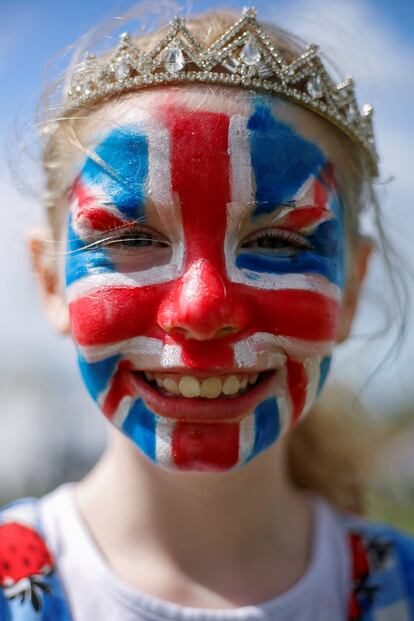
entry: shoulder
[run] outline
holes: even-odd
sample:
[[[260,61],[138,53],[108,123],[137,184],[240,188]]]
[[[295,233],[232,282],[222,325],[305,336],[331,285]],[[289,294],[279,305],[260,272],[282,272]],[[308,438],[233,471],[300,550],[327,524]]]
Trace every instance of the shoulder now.
[[[378,617],[385,620],[390,619],[397,619],[401,621],[414,621],[414,538],[407,534],[387,525],[350,515],[341,515],[340,520],[347,537],[350,551],[354,601],[355,607],[364,610],[372,609],[378,612]]]
[[[26,498],[14,502],[0,509],[0,621],[11,621],[17,618],[22,621],[35,619],[39,621],[69,621],[70,618],[53,557],[44,538],[39,518],[38,505],[39,501],[32,498]]]

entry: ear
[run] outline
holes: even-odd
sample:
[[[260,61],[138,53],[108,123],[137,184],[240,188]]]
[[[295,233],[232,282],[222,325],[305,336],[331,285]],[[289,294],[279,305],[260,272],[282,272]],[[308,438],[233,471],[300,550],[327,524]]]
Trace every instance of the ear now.
[[[339,318],[336,341],[338,343],[343,342],[350,334],[353,321],[357,308],[362,285],[367,272],[370,257],[374,248],[374,243],[372,239],[368,237],[362,236],[352,246],[351,250],[352,256],[349,265],[349,270],[344,292]]]
[[[54,242],[51,243],[52,235],[47,235],[46,230],[34,230],[29,234],[27,242],[33,268],[40,288],[41,296],[47,317],[58,332],[63,335],[70,334],[70,327],[68,307],[67,303],[65,299],[62,284],[62,277],[60,271],[60,262],[54,255],[53,249]]]

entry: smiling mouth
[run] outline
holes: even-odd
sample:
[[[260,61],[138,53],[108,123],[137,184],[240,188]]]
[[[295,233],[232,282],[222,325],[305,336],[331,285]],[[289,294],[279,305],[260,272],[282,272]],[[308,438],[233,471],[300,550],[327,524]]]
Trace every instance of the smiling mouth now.
[[[193,375],[167,374],[144,372],[144,377],[154,390],[156,390],[162,395],[170,397],[183,397],[187,399],[200,399],[235,398],[249,392],[261,379],[262,373],[238,374],[231,374],[216,376],[211,376],[202,378]]]
[[[137,394],[143,399],[151,411],[166,418],[190,422],[228,422],[239,421],[252,411],[261,401],[269,396],[278,374],[276,369],[263,371],[209,375],[196,375],[173,373],[164,373],[157,371],[131,371]]]

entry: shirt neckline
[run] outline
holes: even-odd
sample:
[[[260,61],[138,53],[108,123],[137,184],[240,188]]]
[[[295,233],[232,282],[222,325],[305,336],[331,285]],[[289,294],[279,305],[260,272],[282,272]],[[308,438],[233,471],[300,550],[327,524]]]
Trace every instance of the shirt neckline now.
[[[310,560],[305,571],[299,580],[285,592],[263,602],[234,608],[222,609],[208,609],[184,606],[145,593],[123,581],[112,568],[102,554],[77,509],[74,494],[74,483],[67,483],[51,494],[59,493],[61,502],[65,503],[66,528],[71,528],[71,539],[78,542],[82,555],[82,563],[89,571],[93,568],[94,575],[105,589],[124,606],[131,611],[138,611],[148,619],[154,621],[173,619],[177,621],[234,621],[239,618],[244,621],[256,621],[268,616],[293,614],[296,610],[300,610],[313,595],[316,589],[323,587],[324,581],[323,577],[327,566],[332,569],[331,557],[335,556],[340,564],[339,555],[332,552],[334,542],[332,538],[333,530],[338,527],[333,510],[325,500],[313,494],[309,494],[313,515],[313,531]],[[341,545],[337,536],[335,543]]]

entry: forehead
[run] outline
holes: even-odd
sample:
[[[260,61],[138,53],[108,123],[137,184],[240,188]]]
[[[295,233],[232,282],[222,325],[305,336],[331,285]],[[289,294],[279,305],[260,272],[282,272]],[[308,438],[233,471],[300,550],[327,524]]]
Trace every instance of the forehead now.
[[[97,146],[108,134],[126,126],[149,126],[157,121],[161,111],[179,109],[184,113],[190,127],[195,114],[203,112],[231,117],[237,116],[251,118],[259,107],[265,107],[270,113],[269,118],[277,119],[280,123],[267,123],[262,117],[260,128],[257,123],[261,121],[256,114],[255,134],[259,142],[283,143],[285,149],[284,160],[297,157],[297,151],[300,147],[300,141],[291,139],[295,136],[302,138],[318,147],[328,160],[339,164],[343,145],[336,134],[336,130],[314,114],[294,104],[273,96],[263,96],[247,91],[231,88],[216,88],[212,90],[208,87],[197,85],[172,88],[163,88],[135,93],[125,96],[120,100],[107,102],[77,125],[77,133],[81,142],[87,149],[94,150]],[[76,171],[85,159],[84,154],[78,152],[73,160],[72,171]],[[286,132],[286,126],[292,130],[289,137]]]
[[[170,96],[167,101],[151,101],[138,110],[127,108],[118,126],[106,123],[98,131],[96,127],[94,140],[99,144],[90,146],[115,175],[89,158],[82,170],[82,177],[90,183],[103,185],[116,203],[134,202],[145,186],[150,185],[153,200],[159,201],[159,181],[170,166],[173,177],[191,178],[191,192],[209,194],[218,166],[229,180],[235,191],[233,196],[239,203],[250,204],[253,199],[252,191],[241,191],[253,174],[255,189],[255,201],[259,209],[265,212],[294,198],[296,192],[312,176],[318,175],[327,166],[327,158],[319,146],[295,131],[291,125],[281,119],[274,101],[261,97],[247,98],[223,112],[217,97],[204,105],[203,109],[184,98]]]
[[[250,185],[250,195],[258,207],[257,213],[266,213],[271,205],[283,205],[296,198],[298,189],[328,161],[332,163],[339,193],[344,195],[349,185],[341,173],[341,150],[325,121],[308,111],[274,96],[263,96],[239,89],[225,88],[215,89],[197,85],[172,88],[162,88],[134,93],[117,101],[109,101],[78,125],[80,142],[87,150],[97,153],[118,175],[108,175],[98,166],[92,166],[98,174],[93,181],[109,182],[116,196],[121,186],[116,181],[117,177],[137,181],[135,194],[128,191],[127,202],[143,194],[143,187],[155,185],[150,197],[156,202],[171,199],[170,188],[164,187],[163,197],[158,195],[163,186],[159,181],[169,176],[164,173],[170,166],[168,151],[173,143],[185,165],[180,168],[180,174],[192,179],[191,193],[208,194],[211,183],[207,169],[214,175],[217,167],[227,167],[233,184],[241,189],[235,194],[237,202],[248,204],[246,185]],[[83,149],[73,160],[65,185],[68,189],[88,160]],[[247,132],[248,137],[237,139],[237,125],[242,134]],[[233,152],[231,135],[236,138]],[[170,132],[175,125],[175,139]],[[168,133],[168,140],[163,140],[163,134]]]

